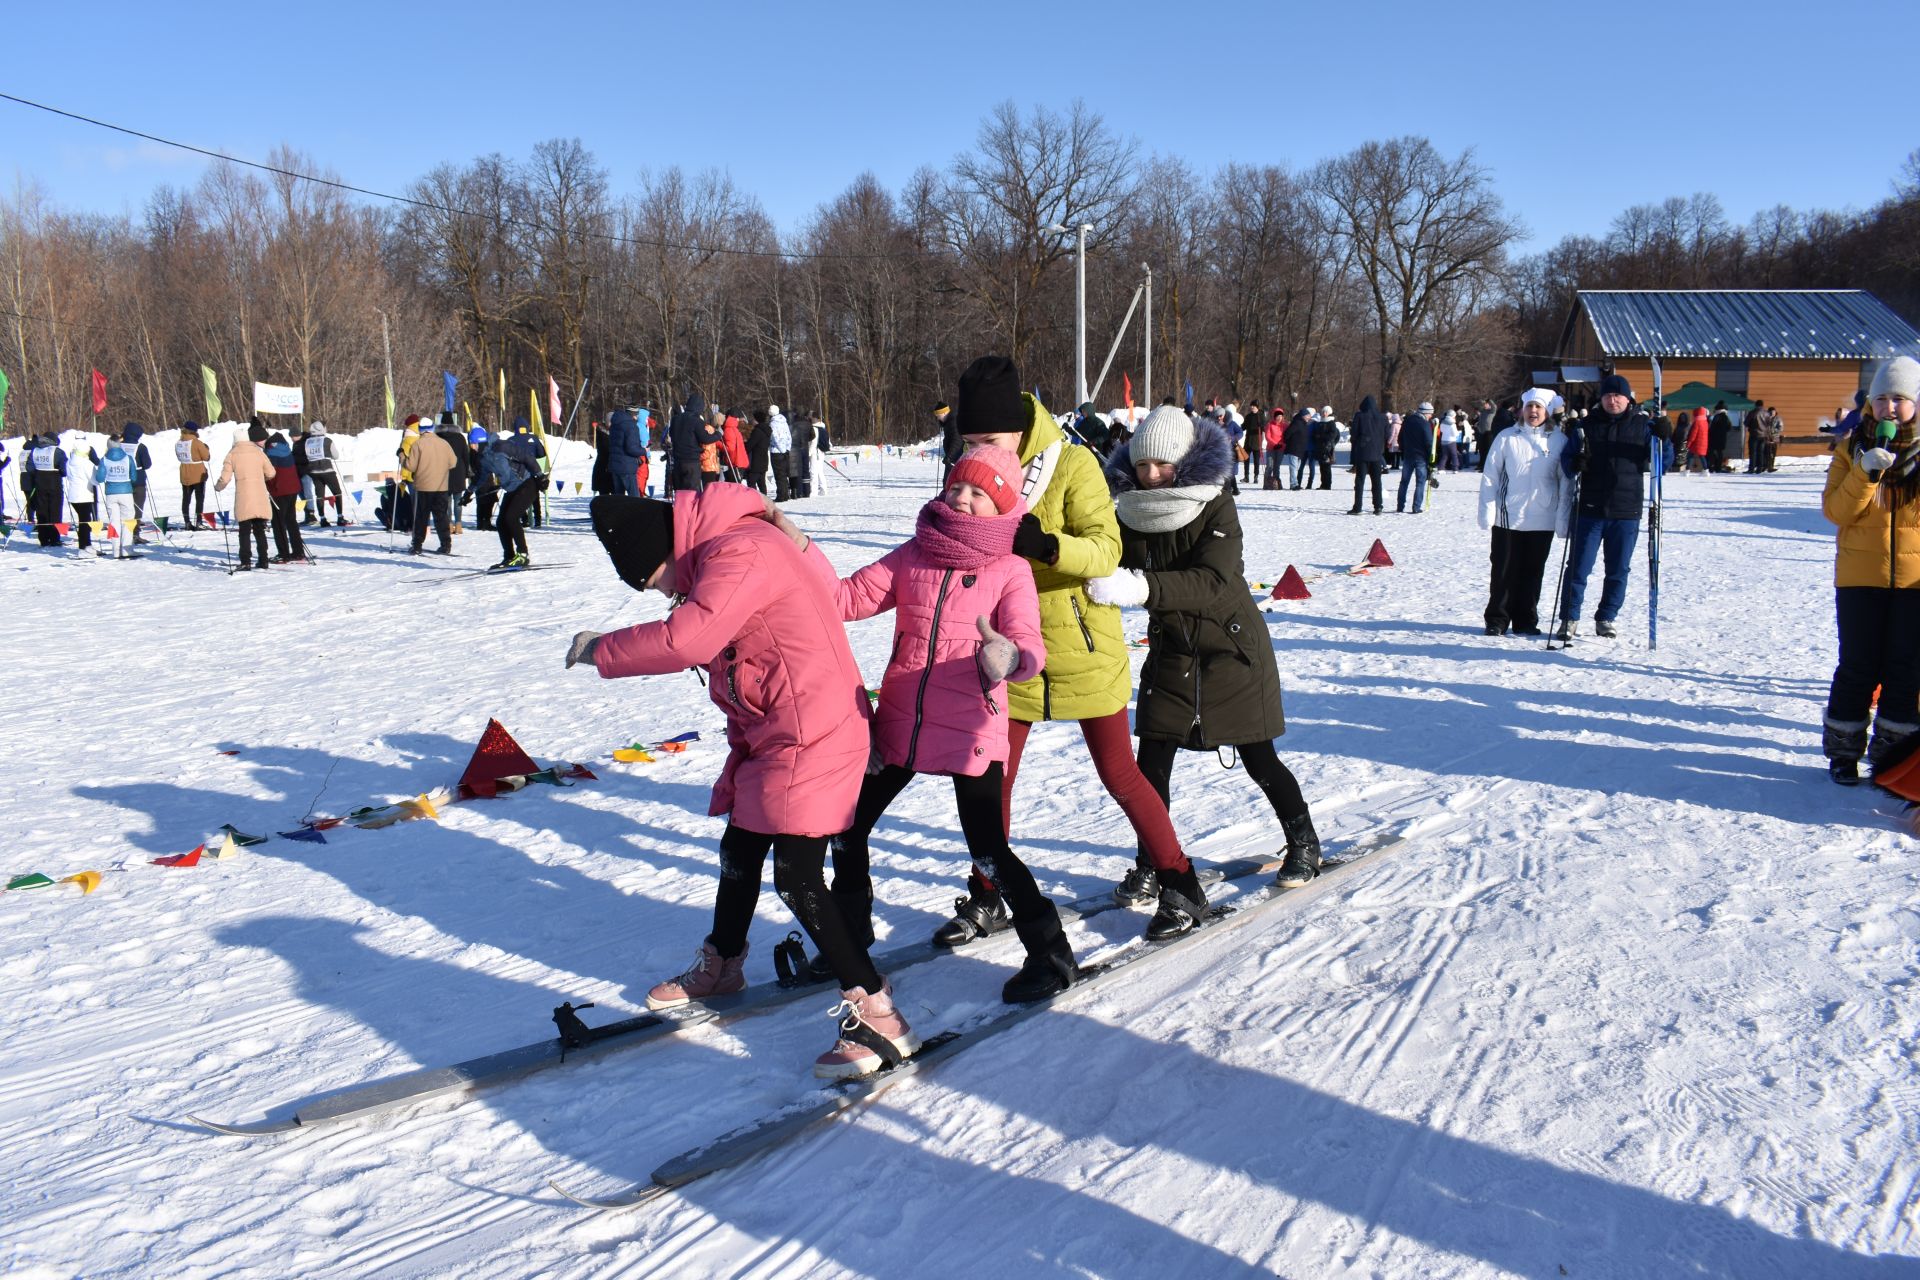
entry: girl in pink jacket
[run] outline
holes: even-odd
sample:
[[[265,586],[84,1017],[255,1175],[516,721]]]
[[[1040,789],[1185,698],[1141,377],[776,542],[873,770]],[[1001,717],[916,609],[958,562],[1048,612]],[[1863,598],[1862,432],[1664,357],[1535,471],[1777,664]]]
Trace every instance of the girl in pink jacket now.
[[[769,848],[775,856],[775,887],[830,964],[842,990],[840,1035],[814,1069],[823,1079],[862,1075],[911,1055],[920,1043],[893,1005],[891,985],[874,968],[866,945],[851,934],[823,880],[828,838],[851,824],[869,752],[868,701],[829,587],[833,571],[816,548],[800,548],[766,522],[767,499],[744,486],[718,483],[701,492],[683,491],[670,503],[631,497],[597,497],[590,507],[594,528],[623,582],[678,598],[668,618],[603,635],[584,631],[575,636],[566,665],[589,660],[603,678],[663,674],[703,666],[711,698],[726,714],[729,754],[711,797],[709,814],[727,814],[713,927],[688,971],[650,990],[649,1008],[665,1009],[742,991],[747,941]]]
[[[1008,753],[1005,683],[1035,677],[1045,660],[1037,593],[1028,561],[1012,552],[1014,533],[1027,509],[1019,494],[1023,470],[1014,454],[1002,448],[971,449],[951,468],[944,493],[920,510],[913,539],[833,586],[841,618],[852,622],[895,610],[893,652],[880,688],[874,735],[875,765],[862,784],[852,824],[834,843],[833,893],[856,935],[871,940],[871,889],[868,836],[894,798],[919,774],[946,775],[953,783],[961,828],[976,871],[1003,894],[1028,955],[1025,964],[1002,988],[1007,1003],[1025,1003],[1052,996],[1070,985],[1078,973],[1056,909],[1008,843],[1001,807],[1002,777]]]

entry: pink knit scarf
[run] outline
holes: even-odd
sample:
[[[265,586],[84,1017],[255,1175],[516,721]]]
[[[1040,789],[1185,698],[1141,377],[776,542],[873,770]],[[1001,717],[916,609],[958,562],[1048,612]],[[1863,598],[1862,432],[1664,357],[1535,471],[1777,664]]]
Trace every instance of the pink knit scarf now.
[[[982,517],[965,514],[950,508],[943,499],[930,500],[921,510],[916,521],[915,539],[928,559],[942,568],[976,569],[998,557],[1010,554],[1016,529],[1025,512],[1023,504],[1018,504],[1008,514]]]

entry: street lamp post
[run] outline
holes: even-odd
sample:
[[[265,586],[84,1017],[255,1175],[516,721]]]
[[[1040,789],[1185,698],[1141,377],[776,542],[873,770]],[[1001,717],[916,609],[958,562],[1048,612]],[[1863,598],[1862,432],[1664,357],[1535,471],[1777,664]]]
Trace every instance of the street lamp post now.
[[[1085,263],[1086,235],[1095,229],[1091,224],[1080,224],[1072,228],[1057,223],[1046,227],[1048,231],[1063,234],[1076,234],[1076,333],[1075,350],[1076,386],[1075,407],[1086,402],[1088,395],[1086,376],[1086,290]]]

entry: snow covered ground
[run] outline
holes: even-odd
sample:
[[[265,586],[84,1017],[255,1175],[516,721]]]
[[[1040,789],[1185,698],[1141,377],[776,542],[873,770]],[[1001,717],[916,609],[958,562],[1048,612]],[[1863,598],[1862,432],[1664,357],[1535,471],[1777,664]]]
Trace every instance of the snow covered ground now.
[[[560,667],[567,637],[661,615],[615,579],[570,495],[531,546],[550,573],[458,579],[451,570],[499,558],[491,534],[465,533],[458,562],[406,560],[367,527],[313,537],[320,564],[228,578],[218,532],[179,537],[135,563],[80,562],[14,542],[0,553],[0,592],[14,656],[0,699],[11,783],[0,794],[8,874],[124,866],[86,898],[70,887],[0,896],[0,1272],[16,1277],[840,1275],[1885,1276],[1920,1274],[1917,848],[1891,801],[1824,780],[1816,730],[1832,659],[1831,537],[1818,512],[1819,464],[1795,462],[1773,478],[1681,477],[1671,482],[1660,650],[1647,651],[1644,554],[1618,639],[1561,652],[1479,634],[1487,564],[1468,477],[1444,476],[1429,515],[1348,518],[1346,491],[1245,495],[1250,579],[1353,565],[1379,535],[1398,567],[1314,582],[1312,600],[1270,607],[1291,729],[1281,744],[1333,842],[1385,820],[1417,820],[1413,843],[1305,902],[1030,1022],[761,1160],[638,1211],[596,1215],[560,1200],[545,1179],[603,1195],[808,1087],[807,1064],[831,1039],[826,997],[369,1121],[250,1141],[208,1135],[183,1117],[281,1118],[309,1094],[541,1039],[560,1000],[596,1001],[595,1021],[639,1008],[649,984],[680,969],[706,929],[719,821],[704,816],[721,719],[692,675],[614,683]],[[255,833],[452,783],[491,715],[542,761],[585,761],[601,780],[447,807],[439,820],[264,846],[189,870],[151,866],[229,823]],[[1059,898],[1094,892],[1123,872],[1132,841],[1067,725],[1037,729],[1016,798],[1016,839]],[[962,871],[948,788],[926,780],[906,792],[875,838],[882,944],[923,937],[947,912]],[[897,457],[846,463],[858,481],[792,508],[845,572],[906,537],[933,466]],[[1189,754],[1176,772],[1174,820],[1196,855],[1275,847],[1278,834],[1245,774]],[[993,1000],[1016,947],[1000,941],[902,973],[901,1000],[922,1034]],[[613,748],[695,729],[707,736],[683,757],[616,765]],[[792,921],[770,890],[751,941],[756,979]],[[1145,916],[1112,911],[1074,934],[1083,958],[1139,929]],[[862,667],[877,680],[890,644],[886,618],[850,629]]]

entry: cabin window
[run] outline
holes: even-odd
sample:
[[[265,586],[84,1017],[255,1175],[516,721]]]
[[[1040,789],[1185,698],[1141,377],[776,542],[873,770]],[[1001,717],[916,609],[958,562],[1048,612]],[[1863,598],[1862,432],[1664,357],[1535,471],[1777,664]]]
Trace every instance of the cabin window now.
[[[1717,362],[1715,382],[1716,389],[1746,397],[1749,381],[1749,362],[1745,360],[1723,360]]]

